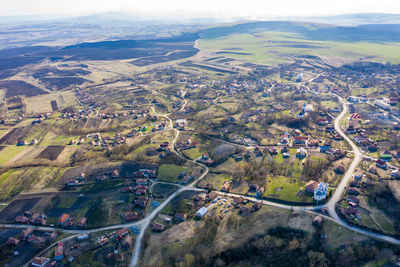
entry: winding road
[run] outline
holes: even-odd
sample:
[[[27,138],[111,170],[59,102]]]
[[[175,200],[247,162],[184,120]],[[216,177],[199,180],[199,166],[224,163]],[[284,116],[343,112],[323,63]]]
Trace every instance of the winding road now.
[[[321,214],[316,212],[325,207],[330,215],[321,215],[328,219],[352,231],[377,239],[392,243],[400,246],[400,239],[395,238],[382,234],[374,233],[354,226],[350,226],[337,215],[335,208],[337,202],[341,200],[346,187],[352,176],[354,171],[362,160],[364,156],[362,152],[356,145],[343,131],[340,126],[340,122],[346,114],[348,110],[347,104],[341,96],[330,94],[337,97],[342,106],[342,111],[339,116],[335,118],[334,126],[336,130],[352,148],[353,156],[353,161],[340,182],[330,199],[325,205],[309,206],[305,206],[287,205],[270,201],[257,199],[253,197],[243,196],[245,198],[252,201],[262,201],[264,205],[267,205],[290,210],[306,212],[313,214]],[[208,167],[194,160],[190,160],[181,155],[175,148],[175,144],[180,135],[180,131],[173,127],[173,121],[168,114],[158,114],[153,105],[152,109],[154,113],[161,117],[165,118],[169,121],[170,127],[175,132],[175,136],[171,144],[171,150],[178,156],[203,168],[202,174],[187,185],[177,185],[179,188],[166,199],[156,208],[143,219],[135,222],[115,225],[88,230],[72,230],[60,229],[62,232],[74,234],[57,242],[62,242],[75,237],[80,234],[89,233],[93,233],[102,231],[118,229],[124,227],[140,227],[140,232],[136,238],[134,248],[129,266],[133,267],[138,265],[145,233],[153,220],[163,208],[167,205],[178,195],[185,191],[205,191],[202,189],[195,187],[196,183],[205,177],[209,171]],[[33,226],[13,224],[2,224],[1,227],[6,228],[11,228],[24,229]],[[57,228],[51,227],[42,227],[38,226],[33,228],[37,230],[48,231],[53,231]],[[183,104],[179,111],[183,111],[188,103],[185,97],[186,91],[182,92]],[[231,197],[240,196],[239,194],[218,192],[219,195]],[[158,181],[153,184],[164,182]],[[40,253],[42,253],[48,250],[48,248]],[[310,80],[312,81],[320,75]],[[30,262],[24,265],[28,266]]]

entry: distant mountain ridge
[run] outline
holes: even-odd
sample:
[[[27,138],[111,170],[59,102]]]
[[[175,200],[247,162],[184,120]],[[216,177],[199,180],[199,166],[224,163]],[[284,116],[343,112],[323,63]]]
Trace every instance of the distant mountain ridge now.
[[[366,24],[400,24],[400,14],[371,13],[357,13],[355,14],[349,14],[330,16],[311,17],[307,17],[291,18],[292,20],[294,19],[303,21],[314,22],[326,23],[341,26],[354,26]]]
[[[0,24],[17,24],[31,22],[45,22],[49,21],[56,22],[87,22],[91,23],[98,22],[126,22],[160,22],[165,23],[202,24],[208,24],[223,23],[227,21],[238,22],[243,22],[252,18],[249,17],[220,17],[222,18],[208,17],[178,18],[180,16],[172,17],[165,17],[137,14],[135,12],[115,11],[109,11],[111,12],[96,13],[85,15],[56,15],[58,14],[44,15],[16,16],[0,16]],[[327,16],[297,16],[259,17],[255,20],[282,21],[299,21],[331,24],[341,26],[354,26],[368,24],[400,24],[400,14],[374,13],[355,13],[353,14],[347,14]]]
[[[384,42],[400,42],[400,24],[370,24],[355,26],[340,26],[328,24],[298,21],[257,21],[251,22],[223,25],[209,28],[200,31],[201,38],[216,38],[226,36],[232,34],[241,34],[246,33],[253,34],[268,31],[283,32],[287,32],[299,34],[306,39],[318,41],[358,42],[362,41],[379,43]]]

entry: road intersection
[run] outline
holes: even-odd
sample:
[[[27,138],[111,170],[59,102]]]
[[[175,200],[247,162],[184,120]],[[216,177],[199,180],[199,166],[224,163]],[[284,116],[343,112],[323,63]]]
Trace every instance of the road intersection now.
[[[347,113],[348,109],[347,104],[340,95],[332,95],[337,97],[342,106],[342,112],[335,119],[334,126],[336,130],[352,148],[353,156],[353,160],[350,166],[328,202],[322,205],[311,206],[289,205],[242,195],[232,193],[218,192],[218,194],[229,197],[242,196],[251,201],[261,201],[265,205],[296,211],[322,215],[323,217],[340,225],[352,231],[377,239],[392,243],[400,246],[400,239],[395,238],[387,235],[376,233],[353,226],[349,225],[339,217],[335,209],[337,202],[341,200],[347,185],[357,167],[364,157],[363,153],[345,132],[340,128],[340,122]],[[197,182],[203,179],[209,172],[209,168],[203,164],[194,160],[188,159],[180,154],[175,148],[175,144],[180,135],[180,131],[173,127],[173,121],[168,114],[160,114],[152,107],[153,112],[158,116],[166,118],[169,122],[170,128],[175,132],[175,136],[170,145],[173,152],[184,160],[189,161],[200,166],[203,170],[202,174],[187,185],[177,185],[179,188],[166,199],[156,208],[149,213],[146,217],[139,221],[86,230],[74,230],[62,229],[62,232],[74,234],[59,241],[60,242],[73,238],[81,234],[87,234],[116,229],[124,227],[136,227],[140,229],[140,233],[136,236],[135,244],[130,263],[130,267],[133,267],[138,265],[145,233],[153,220],[163,208],[167,205],[177,196],[185,191],[205,191],[196,187]],[[24,229],[32,227],[36,230],[49,231],[53,231],[57,228],[51,227],[32,226],[18,224],[2,224],[1,227],[6,228],[11,228]],[[183,104],[179,111],[182,112],[188,103],[185,97],[186,92],[182,92]],[[326,208],[329,214],[320,214],[321,208]],[[240,144],[241,147],[255,148],[251,146],[247,147]],[[159,180],[154,183],[164,183]],[[44,250],[41,254],[49,249]],[[25,265],[28,266],[29,262]],[[310,80],[311,81],[318,76]]]

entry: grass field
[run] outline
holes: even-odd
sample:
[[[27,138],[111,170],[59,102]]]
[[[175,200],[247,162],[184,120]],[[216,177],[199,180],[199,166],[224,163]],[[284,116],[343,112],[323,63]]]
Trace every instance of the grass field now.
[[[84,184],[83,186],[79,187],[79,191],[86,192],[95,192],[107,190],[114,188],[115,188],[115,186],[121,185],[123,184],[123,180],[117,179],[113,179],[115,180],[107,180],[105,181],[92,183],[88,184]]]
[[[8,146],[7,148],[3,149],[0,153],[0,165],[2,165],[4,164],[20,153],[25,149],[25,146]]]
[[[269,197],[276,196],[277,199],[296,202],[300,202],[304,199],[296,195],[301,189],[305,184],[297,180],[292,182],[288,178],[280,176],[282,177],[267,178],[266,188],[264,196]],[[312,202],[312,198],[308,197],[303,200],[307,202]]]
[[[42,141],[39,142],[39,144],[43,146],[56,145],[66,145],[71,140],[78,140],[78,136],[70,136],[58,135],[51,131],[49,131],[44,137]]]
[[[60,202],[58,203],[57,208],[67,208],[65,209],[71,208],[71,206],[79,199],[77,198],[61,198]]]
[[[60,109],[75,105],[77,102],[74,96],[72,91],[66,91],[64,92],[58,92],[32,97],[26,98],[26,108],[28,114],[33,113],[53,112],[50,102],[54,100],[56,101],[59,109]]]
[[[338,58],[349,61],[357,60],[366,56],[375,56],[374,60],[384,62],[400,63],[400,56],[397,43],[348,42],[328,41],[314,41],[306,38],[299,34],[288,32],[277,32],[268,31],[260,33],[252,34],[245,33],[241,34],[232,34],[224,37],[201,39],[198,46],[202,49],[214,52],[221,52],[228,57],[260,64],[275,64],[291,62],[293,57],[300,55],[315,56],[320,57],[328,61],[333,61]]]
[[[378,214],[378,216],[375,216],[375,220],[376,219],[378,224],[380,225],[383,230],[384,231],[388,233],[395,234],[395,230],[392,222],[391,222],[387,219],[385,215],[381,214]]]
[[[23,172],[20,170],[9,170],[1,175],[0,176],[0,185],[6,181],[11,175],[17,174]]]
[[[172,164],[162,164],[164,165],[160,165],[158,172],[158,179],[161,180],[171,182],[175,182],[179,181],[178,178],[179,174],[183,172],[187,172],[188,170],[188,168],[183,166],[180,166]]]
[[[192,149],[183,150],[182,153],[186,156],[192,159],[194,159],[199,158],[202,154],[203,153],[199,151],[199,148],[190,148]]]
[[[218,174],[216,175],[212,174],[208,174],[205,178],[200,181],[199,184],[200,187],[204,187],[209,183],[213,184],[218,190],[221,188],[225,180],[229,182],[232,180],[232,176],[227,174]]]
[[[0,137],[1,137],[9,131],[8,129],[0,129]]]
[[[342,246],[343,246],[352,242],[360,242],[366,240],[367,238],[366,236],[359,234],[356,233],[346,229],[335,223],[328,220],[324,221],[323,230],[327,237],[325,243],[324,241],[325,246],[327,246],[331,248],[336,248]]]

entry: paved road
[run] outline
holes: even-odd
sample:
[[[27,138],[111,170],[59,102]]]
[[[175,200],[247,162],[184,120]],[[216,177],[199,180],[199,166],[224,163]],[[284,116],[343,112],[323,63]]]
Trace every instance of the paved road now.
[[[169,120],[170,126],[175,132],[175,137],[171,144],[172,151],[182,158],[200,166],[204,169],[203,173],[191,183],[185,186],[178,185],[180,188],[172,194],[165,200],[145,218],[137,222],[121,224],[94,229],[88,230],[70,230],[62,229],[63,232],[77,234],[66,239],[75,237],[79,234],[86,233],[93,233],[101,231],[112,230],[124,227],[138,226],[141,230],[136,240],[130,263],[130,267],[138,266],[144,235],[151,222],[166,205],[179,194],[185,191],[205,191],[202,189],[196,188],[195,184],[206,176],[209,171],[208,167],[194,160],[188,160],[175,150],[175,144],[181,132],[173,128],[173,121],[169,118],[168,114],[158,114],[152,106],[153,111],[158,115],[164,117]],[[341,114],[335,120],[335,129],[352,147],[354,156],[353,161],[331,198],[326,205],[328,211],[330,216],[323,215],[325,218],[337,223],[348,229],[368,236],[374,238],[389,242],[393,244],[400,245],[400,240],[383,234],[378,234],[352,226],[350,226],[337,215],[335,208],[336,203],[341,199],[346,186],[351,178],[354,171],[363,158],[363,154],[350,138],[344,133],[340,127],[340,121],[347,112],[347,105],[341,97],[336,95],[343,107]],[[306,212],[314,214],[319,214],[314,211],[319,210],[325,205],[309,206],[305,206],[287,205],[265,200],[262,200],[263,204],[280,208]],[[32,226],[14,224],[10,225],[0,225],[6,228],[14,228],[23,229]],[[55,231],[53,227],[39,227],[33,227],[38,230],[47,231]],[[218,192],[220,195],[232,197],[242,195],[231,193]],[[243,196],[245,198],[252,201],[261,201],[253,197]],[[180,110],[183,111],[188,102],[184,98],[184,103]],[[308,81],[315,80],[320,75]],[[183,98],[187,92],[182,92]]]
[[[341,113],[335,120],[334,125],[335,129],[344,139],[351,147],[353,151],[353,161],[346,172],[341,181],[334,192],[327,205],[327,209],[329,213],[334,219],[338,220],[340,219],[336,212],[335,207],[337,202],[341,199],[346,186],[352,177],[355,170],[361,161],[363,157],[361,152],[359,148],[355,144],[342,130],[340,126],[340,120],[344,117],[348,110],[347,104],[339,95],[337,97],[343,108]]]
[[[144,235],[151,222],[164,207],[173,199],[178,195],[183,192],[193,190],[199,190],[195,186],[196,183],[202,179],[207,175],[209,171],[208,167],[194,160],[188,160],[190,161],[204,168],[205,171],[198,177],[189,184],[180,188],[163,201],[160,206],[153,210],[147,217],[140,221],[140,232],[135,241],[134,251],[133,251],[129,267],[133,267],[138,265],[140,255],[142,247]],[[176,132],[175,137],[171,144],[171,150],[180,157],[186,160],[187,159],[175,150],[175,144],[179,137],[180,133],[176,128],[173,128],[173,122],[171,118],[169,118],[168,114],[158,114],[154,107],[152,107],[154,113],[160,116],[164,117],[169,120],[171,128]],[[186,99],[184,97],[187,92],[181,92],[184,99],[184,103],[179,111],[183,111],[187,103]]]

